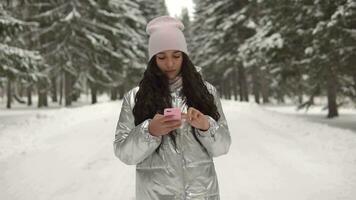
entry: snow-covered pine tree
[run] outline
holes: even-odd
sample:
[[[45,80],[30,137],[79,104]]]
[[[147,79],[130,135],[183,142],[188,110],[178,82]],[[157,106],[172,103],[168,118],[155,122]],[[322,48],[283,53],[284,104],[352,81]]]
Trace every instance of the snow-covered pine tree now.
[[[326,95],[328,99],[328,117],[337,116],[337,110],[336,97],[340,97],[339,88],[343,88],[349,96],[353,93],[352,68],[352,60],[355,56],[354,46],[354,39],[352,36],[352,22],[355,18],[351,14],[354,7],[352,1],[339,1],[335,2],[329,1],[325,2],[317,1],[313,2],[307,1],[286,1],[266,0],[261,2],[261,9],[262,13],[260,13],[255,35],[247,40],[240,52],[242,58],[248,63],[257,63],[266,67],[273,77],[269,86],[277,99],[283,100],[283,95],[298,96],[299,108],[312,105],[314,96],[319,95]],[[308,95],[309,97],[305,102],[302,95]]]
[[[339,65],[341,70],[340,75],[340,97],[340,104],[343,103],[341,98],[348,97],[352,102],[356,103],[356,48],[356,1],[350,0],[346,0],[345,4],[339,5],[332,17],[333,23],[336,23],[340,32],[340,36],[342,37],[342,41],[343,45],[339,48],[340,63]],[[347,101],[347,98],[344,100]]]
[[[5,10],[6,6],[12,6],[5,3],[0,3],[0,73],[0,90],[4,90],[2,89],[6,82],[7,88],[7,103],[6,107],[11,108],[12,97],[17,94],[13,94],[13,90],[17,83],[27,85],[31,84],[40,80],[44,78],[44,75],[40,72],[43,66],[42,59],[38,52],[29,50],[23,48],[23,44],[20,39],[20,33],[24,30],[30,26],[34,26],[37,24],[29,23],[25,22],[15,18],[10,14],[9,10]]]
[[[154,18],[157,17],[165,15],[168,15],[168,11],[165,2],[165,0],[135,0],[139,6],[139,9],[144,17],[147,23]],[[145,25],[143,28],[145,35],[145,40],[143,41],[143,45],[144,45],[142,50],[145,52],[145,56],[146,58],[145,63],[147,63],[148,57],[148,50],[147,52],[148,46],[147,47],[149,35],[145,32],[145,27],[146,29]]]
[[[260,84],[262,89],[261,91],[264,101],[269,96],[274,96],[280,102],[284,102],[284,96],[287,95],[293,98],[297,95],[299,103],[303,102],[302,96],[306,91],[306,83],[302,80],[305,69],[304,52],[306,44],[310,42],[310,37],[306,37],[306,33],[310,32],[310,23],[314,21],[310,16],[306,9],[310,7],[307,3],[299,1],[279,1],[267,0],[259,3],[259,9],[255,18],[256,33],[252,38],[248,39],[241,50],[242,57],[246,63],[259,66],[257,69],[261,69],[258,74],[258,79],[263,80]],[[266,87],[269,92],[265,93]]]
[[[191,25],[192,21],[189,15],[188,9],[187,8],[183,8],[181,12],[181,16],[179,17],[182,22],[183,23],[185,28],[184,28],[183,32],[185,36],[187,45],[188,51],[192,50],[192,30]]]
[[[208,81],[217,86],[220,91],[222,90],[220,83],[220,76],[216,76],[217,74],[221,74],[222,66],[217,65],[215,61],[217,59],[213,53],[216,52],[215,48],[211,49],[212,44],[208,44],[214,39],[210,37],[215,33],[215,26],[214,21],[216,20],[216,16],[212,7],[216,1],[208,0],[207,1],[195,0],[195,7],[194,20],[192,24],[192,41],[191,48],[192,46],[191,54],[192,60],[194,60],[195,64],[202,68],[203,75]]]
[[[353,37],[352,30],[355,30],[355,6],[356,8],[355,1],[343,0],[341,1],[336,1],[314,2],[314,8],[313,12],[318,20],[312,32],[313,37],[312,44],[310,48],[310,56],[311,62],[317,66],[319,70],[317,74],[320,86],[327,98],[327,105],[328,113],[327,117],[330,118],[338,116],[338,106],[341,102],[341,98],[343,94],[352,92],[352,88],[347,89],[349,85],[353,81],[346,81],[353,76],[355,69],[354,65],[355,57],[355,38]]]
[[[116,100],[117,90],[121,87],[133,86],[128,81],[126,76],[132,71],[144,68],[143,66],[144,56],[142,41],[144,40],[144,26],[146,21],[138,9],[138,5],[133,2],[126,0],[113,0],[109,1],[98,1],[96,4],[92,3],[95,8],[92,13],[91,20],[92,21],[100,26],[89,31],[99,34],[107,40],[105,46],[98,45],[99,54],[97,56],[91,63],[96,63],[95,69],[99,69],[92,72],[98,77],[105,75],[108,79],[108,81],[102,82],[98,82],[98,79],[89,78],[91,85],[93,86],[97,85],[111,88],[111,99]],[[103,25],[110,26],[120,31],[114,31],[101,28]],[[132,76],[129,76],[132,81],[138,78],[137,73]]]
[[[165,2],[165,0],[136,0],[140,7],[140,9],[142,12],[147,21],[147,22],[151,20],[156,17],[164,15],[168,15],[168,11]]]
[[[114,73],[118,81],[112,91],[112,99],[116,98],[116,93],[118,92],[121,99],[125,92],[129,89],[138,84],[144,69],[146,68],[147,58],[147,35],[145,31],[145,28],[147,21],[143,13],[140,9],[140,5],[138,0],[111,0],[110,3],[112,8],[115,13],[121,13],[122,17],[118,25],[123,27],[121,28],[126,32],[117,43],[117,51],[124,55],[127,55],[125,61],[119,65],[118,63],[113,65],[116,69],[121,68],[120,73]],[[129,24],[129,29],[125,28]],[[125,47],[127,48],[120,48]]]
[[[51,74],[56,77],[60,77],[64,80],[65,100],[65,105],[70,105],[72,100],[76,92],[72,89],[82,90],[86,81],[88,81],[91,89],[92,97],[92,103],[96,103],[96,92],[98,88],[112,88],[117,87],[120,82],[123,82],[118,74],[122,74],[123,65],[130,65],[129,61],[141,56],[143,52],[137,51],[137,43],[131,42],[140,37],[136,33],[137,24],[143,23],[139,16],[132,16],[137,8],[129,1],[124,0],[108,1],[84,0],[72,1],[58,0],[49,2],[42,0],[30,0],[26,2],[26,6],[31,14],[28,20],[37,21],[41,27],[33,32],[33,40],[37,42],[38,48],[44,56],[51,67]]]
[[[240,99],[244,101],[248,101],[248,95],[246,78],[244,66],[238,56],[238,49],[244,40],[252,36],[254,32],[252,28],[249,27],[249,1],[231,1],[226,0],[222,1],[196,1],[196,9],[193,32],[194,32],[194,55],[194,59],[200,66],[204,67],[204,71],[208,80],[219,86],[222,90],[222,94],[228,98],[230,98],[232,91],[234,94],[236,100],[237,98],[237,88],[239,85],[240,91]],[[222,76],[216,76],[216,74],[220,74]]]

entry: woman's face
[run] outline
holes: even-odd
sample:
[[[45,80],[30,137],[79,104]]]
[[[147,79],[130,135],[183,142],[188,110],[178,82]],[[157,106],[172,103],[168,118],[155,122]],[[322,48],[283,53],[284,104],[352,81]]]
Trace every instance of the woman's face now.
[[[156,62],[161,71],[164,72],[169,79],[174,79],[179,73],[181,69],[182,65],[183,57],[182,52],[175,50],[168,50],[159,53],[155,55]]]

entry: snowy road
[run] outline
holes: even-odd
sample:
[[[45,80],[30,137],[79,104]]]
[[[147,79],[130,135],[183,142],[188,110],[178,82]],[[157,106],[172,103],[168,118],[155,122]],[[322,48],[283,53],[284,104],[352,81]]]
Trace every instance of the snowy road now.
[[[283,115],[263,109],[256,105],[240,103],[229,101],[223,101],[223,105],[232,136],[232,144],[229,154],[215,159],[222,200],[277,200],[281,199],[298,200],[318,199],[323,200],[352,200],[356,198],[356,134],[350,131],[329,127],[325,125],[312,123],[297,117]],[[115,102],[70,109],[53,110],[37,112],[33,111],[33,117],[15,125],[2,126],[0,137],[0,200],[7,200],[53,200],[90,199],[115,200],[134,200],[135,180],[135,167],[125,165],[114,157],[112,145],[115,125],[118,118],[121,102]]]

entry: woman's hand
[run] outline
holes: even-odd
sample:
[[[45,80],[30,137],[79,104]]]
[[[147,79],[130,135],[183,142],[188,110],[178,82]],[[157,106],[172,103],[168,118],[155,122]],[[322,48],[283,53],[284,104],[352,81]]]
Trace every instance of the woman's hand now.
[[[154,136],[160,136],[165,135],[174,130],[180,127],[182,123],[181,124],[181,120],[173,120],[169,117],[165,117],[165,116],[160,114],[156,114],[152,120],[150,122],[148,128],[150,134]]]
[[[182,118],[186,119],[187,122],[192,126],[201,130],[205,131],[209,129],[210,127],[208,119],[205,115],[198,110],[192,107],[189,107],[187,113],[182,113]]]

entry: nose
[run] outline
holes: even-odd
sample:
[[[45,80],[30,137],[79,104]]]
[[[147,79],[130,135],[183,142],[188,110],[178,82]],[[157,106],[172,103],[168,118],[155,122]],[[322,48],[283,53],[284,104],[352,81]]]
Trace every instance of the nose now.
[[[172,58],[168,58],[166,61],[166,64],[167,68],[172,68],[174,65],[173,59]]]

